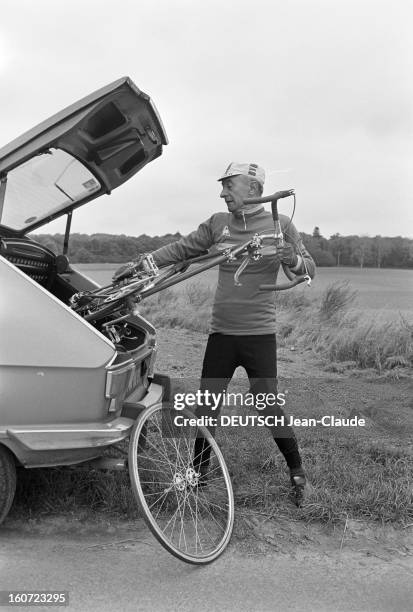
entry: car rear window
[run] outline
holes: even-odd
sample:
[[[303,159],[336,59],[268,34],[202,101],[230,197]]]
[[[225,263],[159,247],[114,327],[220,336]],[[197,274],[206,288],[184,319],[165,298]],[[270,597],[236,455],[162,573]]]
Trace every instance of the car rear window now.
[[[35,156],[8,173],[3,208],[0,220],[1,224],[17,230],[21,230],[35,222],[45,219],[73,203],[83,200],[100,189],[101,185],[91,172],[76,159],[65,151],[51,148],[46,152]]]

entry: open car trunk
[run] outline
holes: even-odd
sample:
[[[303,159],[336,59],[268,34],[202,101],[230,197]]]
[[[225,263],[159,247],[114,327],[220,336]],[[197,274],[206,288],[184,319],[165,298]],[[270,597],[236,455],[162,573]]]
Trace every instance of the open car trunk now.
[[[99,431],[91,446],[103,445],[106,423],[119,418],[119,437],[126,436],[129,425],[122,422],[124,404],[132,406],[143,399],[148,390],[156,353],[155,328],[137,314],[129,315],[118,328],[104,326],[106,319],[93,326],[70,308],[70,298],[76,293],[99,288],[95,283],[71,267],[65,256],[54,253],[26,235],[62,215],[68,215],[66,242],[69,238],[70,220],[74,209],[112,191],[161,154],[167,138],[159,116],[149,96],[137,88],[129,78],[122,78],[79,101],[35,127],[0,150],[0,274],[2,281],[0,304],[2,339],[0,346],[0,385],[2,389],[2,405],[0,409],[0,439],[8,440],[9,448],[20,458],[29,433],[19,429],[20,443],[10,447],[9,426],[53,424],[68,427],[66,435],[70,445],[70,423],[88,423],[79,446],[87,447],[92,431]],[[42,462],[50,461],[49,448]],[[45,433],[45,450],[50,440]],[[34,464],[31,456],[27,464]]]
[[[98,286],[71,268],[65,257],[58,256],[26,235],[62,215],[68,214],[67,231],[65,241],[67,249],[71,216],[74,209],[111,191],[129,179],[151,161],[161,155],[163,146],[169,142],[157,111],[149,96],[137,88],[129,78],[124,77],[78,101],[40,124],[0,149],[0,255],[66,305],[74,293],[93,290]],[[144,330],[128,330],[119,346],[120,350],[133,350],[143,342],[150,327],[142,323]]]

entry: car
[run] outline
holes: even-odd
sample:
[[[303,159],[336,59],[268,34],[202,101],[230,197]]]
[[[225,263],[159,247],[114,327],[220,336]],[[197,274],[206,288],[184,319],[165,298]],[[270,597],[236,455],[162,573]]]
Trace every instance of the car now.
[[[204,497],[194,510],[191,499],[198,500],[199,474],[194,470],[187,440],[177,442],[164,433],[164,404],[169,399],[169,378],[154,371],[157,347],[155,328],[129,304],[129,292],[142,286],[152,290],[157,269],[149,279],[134,278],[129,286],[112,286],[106,291],[71,265],[67,257],[72,218],[76,209],[117,188],[161,155],[168,140],[160,117],[150,97],[138,88],[128,77],[124,77],[78,101],[0,149],[0,281],[0,524],[9,512],[15,493],[17,467],[36,468],[90,463],[108,465],[104,455],[108,448],[129,438],[129,470],[133,490],[149,526],[160,542],[173,554],[190,563],[208,563],[222,553],[230,538],[233,522],[233,499],[228,472],[219,449],[207,430],[202,430],[202,436],[209,438],[219,463],[214,481],[221,472],[227,499],[222,506],[222,524],[210,513],[204,516],[209,503]],[[64,215],[66,219],[63,253],[56,254],[38,242],[32,232]],[[172,497],[172,503],[162,502],[154,517],[147,487],[148,475],[149,470],[152,486],[157,486],[161,499]],[[206,519],[202,544],[197,527],[193,550],[188,548],[188,538],[194,536],[192,525],[195,514],[200,526]],[[172,524],[181,524],[173,534],[165,534],[164,527]],[[181,536],[187,529],[187,511],[190,524],[186,539]],[[172,519],[163,519],[166,511],[172,512]],[[215,540],[210,534],[215,529],[218,533]]]
[[[0,150],[0,275],[2,288],[0,300],[1,326],[0,367],[0,521],[7,515],[14,493],[16,464],[29,468],[73,464],[100,456],[105,448],[126,438],[139,410],[160,401],[163,386],[154,381],[154,363],[156,352],[156,336],[154,327],[139,315],[131,315],[124,323],[121,336],[115,339],[106,326],[90,324],[70,308],[69,299],[78,292],[95,289],[99,286],[70,265],[67,256],[71,221],[75,209],[117,188],[162,154],[163,147],[168,141],[162,122],[150,97],[138,89],[129,78],[123,78],[95,92],[35,127]],[[56,255],[28,234],[63,215],[67,218],[64,253]]]

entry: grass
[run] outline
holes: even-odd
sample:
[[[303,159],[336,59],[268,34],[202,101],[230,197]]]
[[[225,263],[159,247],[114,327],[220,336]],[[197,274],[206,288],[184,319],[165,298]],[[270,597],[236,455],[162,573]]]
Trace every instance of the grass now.
[[[94,469],[71,468],[59,467],[19,471],[15,500],[13,506],[12,516],[26,518],[38,518],[44,515],[81,514],[91,518],[101,514],[134,518],[138,515],[127,472],[118,472],[102,471]]]
[[[403,449],[396,449],[390,444],[382,443],[378,445],[365,440],[355,440],[341,431],[300,430],[299,435],[303,459],[307,471],[311,476],[313,491],[307,503],[300,511],[300,518],[305,521],[321,521],[327,523],[338,523],[347,517],[358,520],[363,519],[385,523],[407,524],[413,520],[413,498],[411,486],[411,475],[413,468],[413,455],[406,456]],[[238,431],[231,429],[222,447],[226,449],[226,457],[229,464],[236,467],[232,476],[238,505],[273,513],[292,514],[288,502],[290,487],[283,458],[276,450],[266,431]],[[244,451],[241,456],[239,450],[240,446]]]
[[[311,477],[313,492],[305,506],[297,511],[291,503],[289,478],[284,461],[265,428],[253,427],[232,428],[219,431],[218,439],[230,470],[235,496],[236,510],[258,511],[271,515],[282,515],[308,522],[316,521],[328,524],[340,523],[346,518],[404,525],[413,522],[413,494],[410,477],[413,472],[413,452],[394,445],[388,434],[370,440],[370,435],[356,437],[353,431],[330,428],[300,428],[299,437],[304,464]],[[30,518],[53,514],[78,514],[91,518],[102,516],[137,518],[138,512],[126,472],[101,472],[97,470],[61,468],[51,468],[39,470],[21,470],[13,515],[19,517]]]
[[[157,327],[185,328],[191,330],[207,333],[208,329],[214,293],[212,289],[208,286],[203,285],[200,281],[193,281],[185,286],[180,292],[172,289],[167,289],[153,296],[142,302],[139,309],[141,314]]]
[[[331,284],[337,281],[347,281],[358,292],[357,303],[357,308],[368,310],[382,309],[392,311],[409,311],[413,302],[413,271],[406,269],[401,270],[395,269],[372,269],[348,267],[334,267],[328,268],[318,267],[316,276],[310,290],[304,287],[303,292],[312,298],[318,296]],[[110,283],[114,271],[119,264],[75,264],[81,271],[103,285]],[[206,271],[197,277],[204,285],[216,286],[219,271],[215,268]],[[301,289],[297,288],[289,294],[297,294],[301,293]],[[193,282],[189,280],[178,286],[179,290],[188,283]]]
[[[281,292],[277,294],[278,324],[278,340],[281,345],[287,341],[303,349],[311,349],[324,358],[328,362],[349,362],[360,368],[374,368],[381,373],[388,370],[413,367],[413,323],[401,314],[396,313],[390,321],[388,312],[374,311],[374,317],[370,311],[359,311],[351,309],[357,294],[346,281],[328,285],[322,294],[315,300],[310,300],[306,294],[301,292]],[[214,293],[212,289],[198,281],[187,284],[182,291],[168,289],[141,303],[141,313],[157,326],[182,328],[207,333]]]
[[[350,308],[356,296],[355,292],[346,283],[336,284],[328,286],[317,302],[307,306],[300,311],[292,305],[288,310],[281,307],[281,338],[286,337],[285,331],[291,330],[288,340],[303,348],[310,348],[329,362],[349,362],[360,368],[374,368],[380,373],[398,367],[409,369],[413,364],[413,323],[400,313],[395,313],[390,320],[387,312],[375,311],[373,317],[371,312],[353,310]]]

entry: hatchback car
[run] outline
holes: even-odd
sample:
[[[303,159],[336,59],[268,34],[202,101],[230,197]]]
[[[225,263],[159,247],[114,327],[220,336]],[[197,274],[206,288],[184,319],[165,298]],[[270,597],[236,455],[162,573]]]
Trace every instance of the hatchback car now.
[[[133,490],[147,523],[160,542],[173,554],[190,563],[208,563],[222,553],[230,538],[233,522],[233,498],[228,471],[216,443],[205,428],[197,428],[194,434],[209,438],[217,464],[209,490],[210,499],[215,486],[223,502],[213,504],[200,488],[200,475],[193,467],[193,448],[186,437],[166,432],[165,408],[161,400],[168,400],[169,377],[155,374],[156,337],[154,327],[129,305],[131,287],[111,286],[107,292],[70,265],[67,255],[72,217],[75,209],[115,189],[159,156],[168,141],[161,120],[149,96],[137,88],[129,78],[122,78],[81,100],[37,126],[0,150],[0,499],[0,522],[5,518],[12,504],[16,485],[16,466],[28,468],[71,465],[101,458],[107,448],[129,437],[129,471]],[[63,252],[57,255],[28,234],[61,216],[67,216]],[[151,279],[133,279],[132,288],[153,287],[158,272],[155,265]]]
[[[0,267],[1,287],[0,306],[1,328],[0,359],[0,521],[4,518],[12,502],[15,486],[15,464],[31,467],[71,464],[99,456],[103,449],[127,436],[137,410],[159,402],[163,387],[155,382],[153,369],[156,349],[155,328],[139,315],[131,315],[123,325],[121,335],[113,338],[107,328],[90,324],[70,308],[69,300],[73,294],[99,286],[71,267],[66,256],[73,210],[115,189],[159,156],[168,141],[161,120],[149,96],[138,89],[129,78],[123,78],[88,96],[45,121],[0,150]],[[27,235],[62,215],[67,217],[64,253],[57,255]]]

